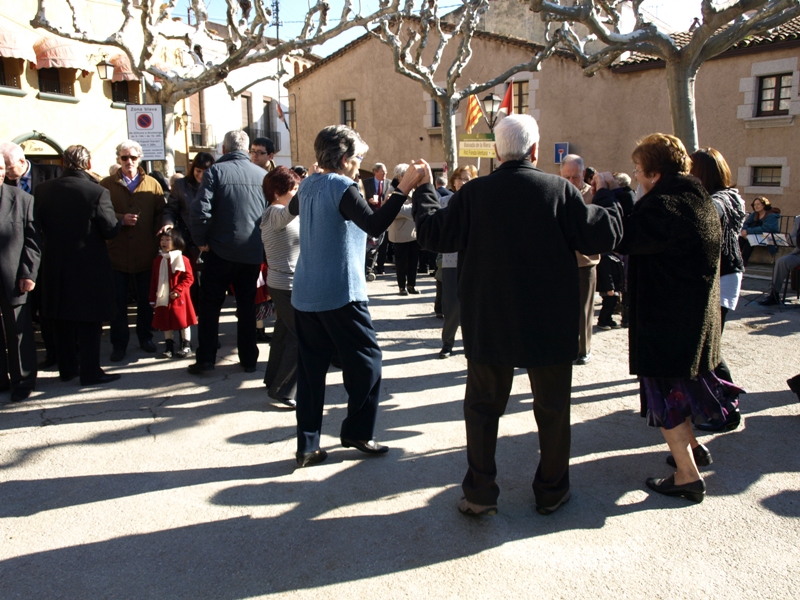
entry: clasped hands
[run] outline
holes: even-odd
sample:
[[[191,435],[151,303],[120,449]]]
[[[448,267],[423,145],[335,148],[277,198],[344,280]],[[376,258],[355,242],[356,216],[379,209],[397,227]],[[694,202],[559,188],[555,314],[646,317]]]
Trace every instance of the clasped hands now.
[[[422,158],[417,160],[412,160],[402,179],[396,188],[406,196],[411,191],[421,185],[431,183],[433,179],[430,165]]]

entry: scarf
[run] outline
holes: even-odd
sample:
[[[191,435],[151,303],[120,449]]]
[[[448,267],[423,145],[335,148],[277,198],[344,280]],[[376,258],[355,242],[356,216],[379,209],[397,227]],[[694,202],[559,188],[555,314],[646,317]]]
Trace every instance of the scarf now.
[[[180,250],[174,250],[167,253],[159,252],[162,258],[159,269],[156,299],[156,307],[164,306],[168,306],[170,300],[169,296],[170,292],[170,272],[185,271],[185,267]]]

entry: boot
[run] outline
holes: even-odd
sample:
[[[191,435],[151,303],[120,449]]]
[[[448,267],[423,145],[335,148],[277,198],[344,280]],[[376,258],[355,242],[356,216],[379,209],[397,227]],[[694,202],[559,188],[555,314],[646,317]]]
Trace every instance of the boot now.
[[[181,342],[181,348],[176,353],[176,358],[187,358],[192,356],[192,351],[191,346],[189,341],[182,339]]]
[[[174,340],[170,339],[165,341],[165,351],[161,354],[161,358],[172,358],[174,354]]]

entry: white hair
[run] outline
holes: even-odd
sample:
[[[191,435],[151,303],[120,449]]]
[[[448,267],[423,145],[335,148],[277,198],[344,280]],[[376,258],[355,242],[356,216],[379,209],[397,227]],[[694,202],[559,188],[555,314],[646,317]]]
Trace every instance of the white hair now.
[[[579,169],[582,171],[585,170],[584,162],[581,156],[574,154],[568,154],[562,158],[561,163],[562,168],[567,165],[572,164],[577,164]]]
[[[533,147],[539,140],[539,130],[537,122],[532,116],[514,114],[503,118],[494,129],[496,147],[499,158],[504,161],[511,160],[522,160],[530,156]]]
[[[0,146],[0,154],[2,154],[8,164],[13,164],[25,159],[24,150],[18,144],[11,142],[3,142]]]
[[[117,157],[122,156],[123,152],[132,150],[136,151],[137,155],[141,158],[143,154],[143,150],[140,144],[133,140],[126,140],[118,145],[116,148],[116,153]]]
[[[226,153],[230,153],[236,151],[241,151],[247,153],[250,145],[249,137],[247,133],[241,130],[232,130],[225,134],[223,142],[223,151]]]
[[[394,169],[394,175],[397,179],[401,179],[405,174],[409,167],[409,164],[405,163],[401,163],[396,165]]]

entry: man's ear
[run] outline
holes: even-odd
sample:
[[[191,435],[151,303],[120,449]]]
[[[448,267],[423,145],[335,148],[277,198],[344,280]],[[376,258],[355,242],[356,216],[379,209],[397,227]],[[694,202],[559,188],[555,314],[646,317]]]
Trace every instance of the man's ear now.
[[[92,169],[91,159],[87,161],[87,166],[86,171],[91,171]]]
[[[531,161],[535,166],[538,160],[538,142],[532,145],[530,156]]]
[[[501,158],[498,152],[496,144],[494,144],[495,155],[497,155],[495,157],[499,164],[503,162],[502,156]]]

